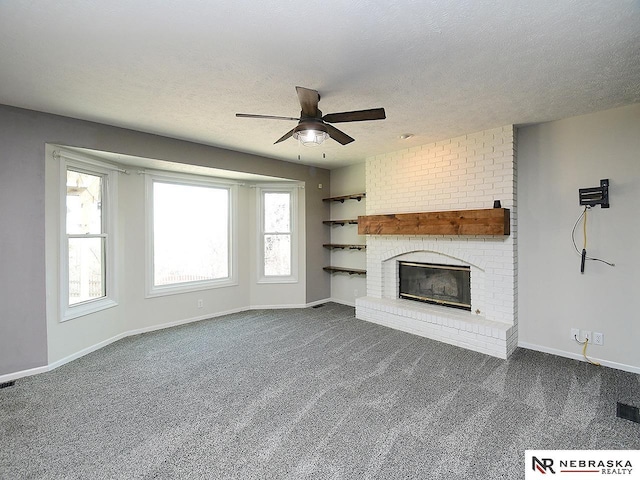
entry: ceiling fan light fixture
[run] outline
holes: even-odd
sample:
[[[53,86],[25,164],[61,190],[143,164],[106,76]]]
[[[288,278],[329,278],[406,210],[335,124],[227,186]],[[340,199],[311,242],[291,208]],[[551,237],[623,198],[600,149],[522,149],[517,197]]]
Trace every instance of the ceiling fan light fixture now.
[[[308,124],[301,122],[294,130],[293,137],[305,146],[317,146],[321,144],[330,137],[327,131],[326,126],[321,123],[315,122]]]
[[[284,135],[274,142],[274,145],[283,142],[292,137],[304,146],[320,146],[326,139],[331,138],[343,146],[356,140],[334,126],[331,123],[356,122],[386,119],[386,114],[384,108],[376,108],[364,110],[332,113],[323,116],[322,111],[318,109],[318,103],[321,95],[315,90],[297,86],[296,90],[301,108],[300,118],[256,114],[236,113],[236,117],[273,119],[282,120],[299,120],[298,125],[284,134]]]

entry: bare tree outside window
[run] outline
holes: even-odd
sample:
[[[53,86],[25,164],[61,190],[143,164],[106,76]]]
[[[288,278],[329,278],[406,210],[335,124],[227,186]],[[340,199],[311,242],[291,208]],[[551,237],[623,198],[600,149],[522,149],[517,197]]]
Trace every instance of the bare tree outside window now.
[[[102,176],[85,173],[67,168],[66,193],[66,229],[68,245],[68,276],[69,306],[106,296],[105,277],[105,255],[107,238],[104,229],[102,206],[104,185],[104,180]]]
[[[291,193],[287,192],[263,192],[263,218],[264,223],[263,227],[264,247],[264,276],[291,276]]]

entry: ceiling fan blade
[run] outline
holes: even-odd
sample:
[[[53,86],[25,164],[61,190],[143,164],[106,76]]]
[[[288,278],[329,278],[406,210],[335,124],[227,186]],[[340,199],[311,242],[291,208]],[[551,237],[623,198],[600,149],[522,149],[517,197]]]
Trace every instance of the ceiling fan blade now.
[[[323,117],[323,121],[331,123],[364,121],[385,119],[386,116],[384,108],[375,108],[373,109],[328,114]]]
[[[290,117],[276,116],[266,115],[252,114],[236,113],[236,117],[247,118],[273,119],[282,120],[290,120],[299,121],[299,118]]]
[[[354,141],[354,139],[345,133],[334,127],[330,125],[325,124],[328,133],[330,137],[338,142],[343,145],[345,145]]]
[[[298,96],[302,111],[303,115],[314,118],[318,116],[318,104],[320,97],[319,93],[315,90],[309,89],[302,87],[296,86],[296,91]]]
[[[294,131],[294,129],[292,129],[289,131],[274,143],[275,144],[279,143],[289,138],[293,135]]]

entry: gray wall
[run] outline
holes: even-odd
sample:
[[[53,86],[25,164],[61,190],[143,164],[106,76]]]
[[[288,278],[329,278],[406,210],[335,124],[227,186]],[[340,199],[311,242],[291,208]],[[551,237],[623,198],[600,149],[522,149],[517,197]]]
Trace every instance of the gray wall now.
[[[44,139],[35,134],[36,127],[32,116],[26,112],[0,110],[0,330],[0,374],[41,366],[47,363],[47,348],[45,310],[45,276],[44,169]]]
[[[330,186],[329,170],[325,170],[114,127],[0,105],[0,218],[3,222],[0,237],[0,346],[0,374],[9,373],[47,365],[46,295],[57,295],[57,292],[45,292],[45,143],[53,143],[251,173],[288,178],[306,182],[305,197],[306,213],[306,299],[308,303],[330,297],[330,277],[321,269],[329,260],[329,254],[321,245],[329,240],[321,221],[328,216],[328,206],[321,200],[329,189],[318,190],[318,183]]]
[[[640,372],[640,349],[637,342],[640,337],[640,325],[636,301],[640,288],[640,120],[640,104],[518,129],[518,225],[519,229],[518,264],[519,340],[521,345],[552,353],[581,358],[581,347],[570,339],[571,327],[604,333],[604,346],[590,345],[587,353],[595,358],[606,360],[609,365]],[[616,266],[612,268],[598,262],[587,262],[585,273],[580,273],[580,257],[576,254],[571,241],[571,230],[582,210],[578,203],[578,188],[596,186],[605,178],[610,178],[610,209],[595,207],[588,214],[588,255],[615,262]],[[581,223],[576,233],[576,241],[581,251],[583,241]]]
[[[366,192],[365,162],[332,170],[331,175],[331,196],[340,196]],[[366,276],[358,275],[335,274],[331,275],[331,297],[333,301],[353,306],[357,297],[366,296]],[[331,251],[331,265],[351,268],[366,269],[366,251],[336,249]],[[366,197],[360,201],[350,200],[343,202],[331,202],[330,215],[332,219],[344,219],[355,218],[366,213]],[[365,244],[367,236],[357,234],[357,226],[353,225],[343,227],[335,226],[329,227],[331,231],[331,243],[340,244]]]

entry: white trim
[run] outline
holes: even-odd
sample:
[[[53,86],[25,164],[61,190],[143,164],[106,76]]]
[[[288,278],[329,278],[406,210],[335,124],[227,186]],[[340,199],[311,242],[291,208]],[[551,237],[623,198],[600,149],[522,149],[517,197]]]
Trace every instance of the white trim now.
[[[352,302],[339,299],[332,297],[328,300],[326,301],[331,302],[332,302],[347,306],[356,308],[355,307],[355,301]]]
[[[54,150],[52,154],[53,158],[57,160],[65,159],[84,163],[93,166],[116,171],[120,173],[130,174],[130,171],[122,168],[118,165],[88,157],[84,155],[75,155],[69,152],[62,150]]]
[[[145,213],[146,233],[145,298],[150,298],[232,286],[238,285],[238,247],[238,186],[237,182],[227,182],[209,177],[160,171],[147,171],[145,181]],[[155,181],[179,185],[200,186],[211,188],[223,189],[228,192],[228,276],[224,278],[157,286],[154,285],[154,274],[153,267],[154,263],[153,210],[154,206],[153,197],[153,185]]]
[[[258,235],[257,250],[257,284],[277,284],[298,283],[299,273],[299,221],[298,217],[299,189],[302,184],[278,184],[266,183],[256,185],[257,214],[256,217],[258,223],[257,228]],[[290,275],[280,276],[266,276],[264,273],[264,238],[266,233],[264,230],[264,204],[263,199],[265,193],[288,193],[290,200],[290,229],[289,233],[291,241],[290,250],[291,271]]]
[[[165,323],[124,332],[91,346],[83,349],[73,354],[49,364],[48,371],[52,370],[56,368],[102,348],[110,344],[127,337],[173,327],[204,320],[211,319],[222,316],[243,311],[245,309],[239,308],[217,313],[209,314]]]
[[[246,186],[246,183],[229,179],[212,176],[193,173],[176,172],[168,170],[145,169],[142,173],[146,175],[170,181],[172,180],[176,183],[184,183],[193,184],[197,182],[202,182],[202,185],[207,186],[211,185],[213,183],[227,187],[230,186]]]
[[[236,313],[248,311],[268,309],[302,309],[329,302],[331,299],[324,299],[302,305],[284,305],[239,307],[221,312],[207,314],[195,317],[169,322],[163,324],[141,328],[124,332],[85,348],[75,353],[44,366],[34,368],[0,375],[0,383],[6,382],[29,376],[48,372],[124,338],[131,336],[164,329],[204,320],[212,319]]]
[[[124,332],[108,339],[102,341],[94,345],[85,348],[68,356],[51,363],[48,366],[48,371],[52,370],[84,356],[100,349],[106,346],[130,335],[129,332]]]
[[[59,160],[59,229],[60,245],[58,261],[59,271],[59,321],[63,322],[113,307],[118,305],[118,266],[117,258],[118,252],[117,241],[118,183],[117,168],[112,165],[83,158],[82,156],[72,157],[60,154],[53,156]],[[76,238],[84,238],[78,235],[68,235],[66,214],[67,208],[67,173],[69,169],[82,172],[96,176],[101,176],[103,180],[102,193],[102,216],[103,228],[99,236],[105,239],[105,262],[103,266],[105,270],[105,296],[69,306],[69,272],[68,257],[69,253],[68,240],[70,236]]]
[[[519,347],[544,353],[552,354],[558,356],[586,362],[586,361],[581,353],[569,352],[557,349],[525,342],[518,342],[518,347]],[[589,358],[603,366],[636,374],[640,374],[640,367],[620,363],[597,358],[589,355]]]
[[[223,316],[246,311],[246,308],[240,307],[228,310],[221,312],[207,314],[180,320],[173,321],[158,325],[146,327],[129,331],[125,334],[128,336],[136,335],[155,331],[182,325],[220,317]]]
[[[322,304],[323,304],[333,301],[329,298],[325,298],[327,299],[323,299],[316,301],[307,303],[304,308],[307,308]]]
[[[222,312],[204,315],[143,328],[124,332],[102,341],[49,364],[45,366],[39,367],[32,369],[20,371],[8,374],[0,375],[0,383],[36,374],[50,371],[102,348],[121,339],[131,336],[195,322],[235,313],[241,312],[247,310],[244,308],[238,308]]]
[[[283,305],[261,306],[256,305],[236,308],[221,312],[208,314],[170,322],[163,324],[127,331],[88,347],[68,356],[44,366],[29,369],[0,375],[0,383],[6,382],[50,371],[126,337],[168,328],[204,320],[217,318],[223,316],[248,311],[267,309],[292,309],[296,308],[303,309],[330,302],[348,304],[333,298],[329,298],[307,303],[303,305]],[[578,360],[584,360],[580,354],[568,352],[523,342],[518,342],[519,347],[567,358]],[[593,358],[604,366],[632,373],[640,374],[640,367],[639,367]]]
[[[252,305],[248,307],[247,311],[258,310],[271,310],[294,309],[301,309],[308,308],[309,304],[293,304],[289,305]]]
[[[48,365],[44,365],[46,366],[37,367],[25,370],[15,372],[7,374],[0,375],[0,383],[3,383],[30,376],[50,371],[51,369]]]
[[[150,291],[145,291],[145,298],[153,298],[186,293],[235,286],[239,285],[237,281],[226,278],[225,279],[221,279],[187,282],[163,286],[156,286]]]
[[[65,308],[64,303],[62,306],[63,311],[61,314],[59,321],[64,322],[77,318],[92,314],[97,312],[118,306],[118,302],[111,298],[107,297],[102,297],[100,298],[79,303]],[[64,288],[60,289],[64,291]]]

